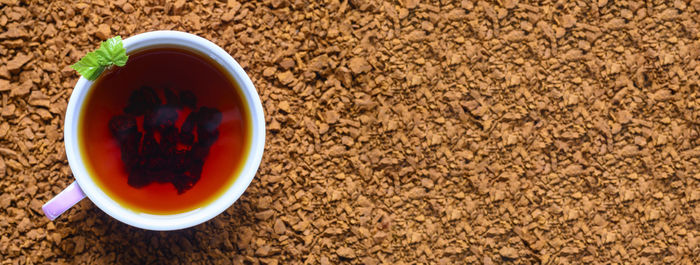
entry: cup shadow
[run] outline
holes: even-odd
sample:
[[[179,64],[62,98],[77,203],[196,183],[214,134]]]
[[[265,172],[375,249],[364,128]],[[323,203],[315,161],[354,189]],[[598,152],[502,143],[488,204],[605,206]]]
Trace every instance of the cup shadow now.
[[[219,263],[231,264],[241,252],[238,243],[243,229],[248,229],[255,218],[249,210],[250,200],[255,200],[256,196],[251,194],[245,194],[228,209],[216,217],[202,224],[187,229],[172,231],[151,231],[133,227],[120,222],[103,212],[89,201],[80,203],[77,208],[68,218],[67,222],[57,227],[57,231],[63,239],[58,245],[59,249],[76,263],[101,264],[170,264]]]

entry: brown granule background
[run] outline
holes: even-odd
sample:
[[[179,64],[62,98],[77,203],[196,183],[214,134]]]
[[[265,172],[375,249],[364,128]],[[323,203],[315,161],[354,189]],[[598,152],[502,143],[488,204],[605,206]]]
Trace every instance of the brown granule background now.
[[[380,2],[357,0],[303,1],[266,0],[249,3],[234,1],[96,1],[88,3],[0,0],[0,192],[0,264],[472,264],[555,264],[578,263],[607,264],[700,264],[700,1],[460,1],[402,1]],[[143,231],[113,220],[86,199],[52,223],[41,214],[41,206],[73,181],[62,141],[64,111],[78,75],[68,67],[104,39],[116,35],[126,37],[163,28],[197,33],[223,47],[245,68],[259,91],[265,111],[268,132],[264,158],[256,178],[243,196],[227,211],[210,221],[190,229],[171,232]]]

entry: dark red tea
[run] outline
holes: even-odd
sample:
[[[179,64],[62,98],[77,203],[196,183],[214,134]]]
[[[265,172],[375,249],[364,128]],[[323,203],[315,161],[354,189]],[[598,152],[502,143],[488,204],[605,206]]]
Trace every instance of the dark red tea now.
[[[241,168],[250,144],[250,118],[238,84],[218,64],[194,52],[180,48],[163,47],[138,51],[129,55],[127,65],[104,72],[93,85],[88,95],[78,125],[81,152],[93,179],[105,192],[124,206],[138,212],[157,214],[170,214],[184,212],[201,207],[220,196],[235,180]]]

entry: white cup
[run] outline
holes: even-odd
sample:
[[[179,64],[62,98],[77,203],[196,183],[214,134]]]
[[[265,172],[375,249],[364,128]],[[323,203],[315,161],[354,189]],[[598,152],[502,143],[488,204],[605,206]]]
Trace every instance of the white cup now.
[[[78,202],[86,196],[103,211],[117,220],[135,227],[151,230],[174,230],[186,228],[200,224],[209,220],[227,209],[240,197],[253,179],[261,161],[264,148],[265,136],[265,123],[263,110],[259,96],[251,80],[242,68],[230,55],[217,45],[201,37],[187,33],[175,31],[154,31],[136,35],[123,40],[124,47],[128,53],[146,48],[166,45],[180,47],[197,52],[208,57],[220,65],[222,69],[229,73],[239,85],[242,91],[242,98],[246,101],[250,115],[252,127],[251,147],[246,155],[243,168],[235,181],[224,193],[210,203],[200,208],[179,214],[161,215],[149,214],[136,212],[123,207],[100,188],[89,174],[80,152],[78,134],[78,122],[81,110],[93,82],[81,77],[76,84],[69,101],[65,118],[64,134],[65,148],[70,166],[76,181],[59,194],[44,205],[43,209],[46,215],[52,220]]]

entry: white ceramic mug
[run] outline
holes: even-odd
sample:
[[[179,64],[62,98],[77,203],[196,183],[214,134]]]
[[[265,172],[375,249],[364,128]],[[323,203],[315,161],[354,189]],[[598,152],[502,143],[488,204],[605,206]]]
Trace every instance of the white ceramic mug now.
[[[166,45],[171,46],[177,46],[197,52],[210,58],[230,74],[239,85],[242,91],[242,97],[247,103],[252,123],[252,142],[243,168],[236,180],[222,195],[203,207],[183,213],[167,215],[159,215],[140,213],[124,208],[102,190],[94,181],[88,172],[80,152],[78,134],[78,122],[81,110],[93,82],[81,77],[76,84],[69,101],[65,118],[64,131],[65,148],[70,166],[76,181],[43,206],[44,213],[52,220],[81,200],[86,196],[103,211],[121,222],[140,228],[152,230],[175,230],[190,227],[207,221],[224,211],[234,203],[243,193],[254,177],[261,161],[264,147],[265,135],[265,123],[263,110],[259,96],[251,80],[242,68],[230,55],[217,45],[205,39],[192,34],[175,31],[155,31],[135,35],[123,41],[124,47],[128,53],[146,48]]]

